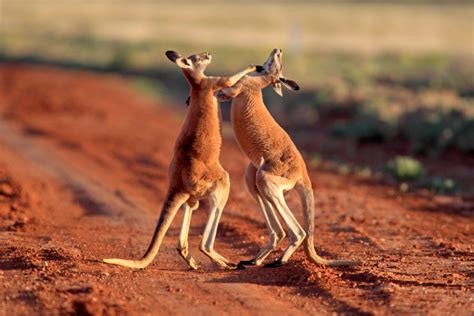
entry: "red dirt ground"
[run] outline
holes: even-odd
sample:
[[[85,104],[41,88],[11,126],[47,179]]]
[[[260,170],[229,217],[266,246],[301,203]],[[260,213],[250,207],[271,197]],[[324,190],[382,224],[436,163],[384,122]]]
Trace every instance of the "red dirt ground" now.
[[[206,204],[194,214],[190,234],[191,250],[202,266],[199,271],[189,271],[175,250],[181,217],[180,213],[166,238],[155,262],[147,270],[138,271],[102,264],[99,259],[106,257],[140,257],[149,242],[167,187],[167,169],[175,139],[182,123],[183,113],[175,106],[155,103],[139,95],[125,82],[117,77],[34,66],[2,64],[0,71],[0,314],[92,314],[97,315],[192,314],[362,314],[366,315],[407,314],[472,315],[474,311],[474,201],[466,198],[402,193],[376,181],[341,175],[325,170],[311,170],[316,196],[316,247],[326,258],[349,258],[363,261],[362,265],[352,269],[330,269],[311,264],[305,259],[302,251],[298,251],[287,265],[276,269],[252,268],[230,271],[220,270],[197,250],[207,215]],[[265,225],[255,203],[245,190],[242,175],[246,161],[230,136],[225,138],[222,155],[223,166],[231,173],[232,191],[220,225],[216,248],[235,262],[252,257],[267,240]],[[299,218],[301,211],[295,195],[290,193],[287,200]]]

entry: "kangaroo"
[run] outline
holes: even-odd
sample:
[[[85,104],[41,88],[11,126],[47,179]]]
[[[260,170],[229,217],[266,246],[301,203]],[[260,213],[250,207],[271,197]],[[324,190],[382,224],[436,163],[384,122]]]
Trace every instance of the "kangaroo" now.
[[[145,254],[140,260],[104,259],[106,263],[137,269],[143,269],[151,263],[157,254],[163,239],[179,208],[183,208],[184,216],[178,244],[178,251],[191,269],[197,269],[198,265],[189,253],[188,248],[188,235],[192,212],[198,208],[200,199],[209,198],[210,204],[210,215],[203,234],[200,250],[222,268],[236,268],[229,261],[214,250],[214,244],[218,224],[224,207],[227,201],[230,187],[229,175],[222,167],[219,161],[221,142],[220,119],[218,109],[218,104],[215,94],[219,89],[230,87],[247,74],[256,70],[256,66],[251,66],[229,77],[214,77],[205,75],[204,71],[211,62],[211,53],[194,54],[188,57],[183,57],[175,51],[167,51],[166,56],[181,69],[190,86],[190,103],[184,124],[175,144],[174,153],[169,169],[169,186],[165,201],[151,241]]]
[[[231,120],[235,136],[240,147],[250,160],[245,172],[246,185],[251,194],[257,201],[264,216],[269,233],[269,242],[257,255],[254,259],[240,262],[239,265],[261,265],[266,257],[271,253],[285,236],[285,231],[282,227],[276,213],[280,215],[287,227],[291,241],[279,259],[271,263],[265,265],[265,267],[277,267],[287,262],[291,256],[303,242],[306,255],[314,263],[329,266],[348,266],[356,264],[356,262],[341,260],[326,260],[318,255],[314,246],[314,200],[312,186],[303,158],[289,136],[270,114],[263,101],[261,90],[271,84],[276,93],[282,96],[282,84],[286,87],[293,90],[299,90],[298,84],[282,75],[282,50],[274,49],[264,64],[262,73],[243,77],[233,87],[222,89],[218,94],[220,99],[233,98],[231,109]],[[285,202],[284,193],[294,188],[297,190],[301,198],[304,210],[305,229],[302,228]]]

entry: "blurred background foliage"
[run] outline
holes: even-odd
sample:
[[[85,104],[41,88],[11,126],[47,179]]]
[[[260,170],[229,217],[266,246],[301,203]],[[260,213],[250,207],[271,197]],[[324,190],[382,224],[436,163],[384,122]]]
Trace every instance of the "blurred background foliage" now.
[[[283,99],[268,91],[264,94],[272,112],[293,135],[326,135],[326,143],[349,144],[352,157],[359,155],[358,145],[377,144],[386,149],[380,167],[397,154],[441,159],[444,152],[453,150],[471,157],[474,152],[474,5],[472,1],[280,1],[158,1],[146,0],[124,1],[102,0],[96,1],[0,0],[0,58],[5,61],[36,61],[133,75],[133,84],[140,90],[162,99],[171,99],[184,105],[188,88],[181,75],[164,57],[164,50],[173,49],[186,54],[209,50],[214,56],[208,72],[212,74],[226,74],[237,71],[249,64],[263,62],[273,47],[283,48],[286,75],[298,81],[302,87],[301,93],[287,93]],[[338,155],[323,145],[314,147],[302,136],[298,142],[310,152],[317,151],[328,157]],[[370,155],[361,163],[368,164],[374,158]]]

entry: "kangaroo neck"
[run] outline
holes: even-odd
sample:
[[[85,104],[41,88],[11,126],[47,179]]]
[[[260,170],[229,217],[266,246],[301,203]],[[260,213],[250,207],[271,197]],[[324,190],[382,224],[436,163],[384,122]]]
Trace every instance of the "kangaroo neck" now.
[[[272,118],[270,114],[263,101],[263,97],[261,89],[251,89],[253,90],[243,92],[236,97],[233,101],[232,106],[232,112],[233,116],[245,119],[247,121],[253,121],[257,120],[260,121],[267,118]]]
[[[198,120],[202,120],[207,121],[207,120],[214,121],[219,121],[219,112],[217,100],[213,93],[212,89],[198,89],[193,87],[192,89],[191,87],[190,103],[188,112],[188,116],[192,116]]]
[[[212,89],[193,89],[191,91],[190,103],[186,117],[185,124],[183,128],[181,139],[179,143],[187,144],[191,144],[198,154],[199,158],[207,161],[214,160],[218,160],[222,141],[221,136],[219,110],[216,97],[214,95]]]

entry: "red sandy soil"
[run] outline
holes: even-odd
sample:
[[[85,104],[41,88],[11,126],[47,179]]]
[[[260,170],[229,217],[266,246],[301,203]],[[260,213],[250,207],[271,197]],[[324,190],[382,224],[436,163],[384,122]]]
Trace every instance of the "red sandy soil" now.
[[[379,182],[341,175],[325,170],[311,170],[316,196],[316,247],[324,257],[362,260],[364,264],[352,269],[329,269],[309,263],[299,250],[287,265],[276,269],[256,268],[228,271],[220,270],[197,250],[208,213],[205,204],[194,214],[190,234],[191,251],[201,264],[201,270],[190,272],[176,250],[181,214],[176,219],[154,263],[145,270],[136,271],[101,263],[100,259],[106,257],[138,258],[143,254],[153,230],[167,187],[167,169],[175,139],[182,123],[184,107],[156,103],[139,95],[122,79],[112,76],[34,66],[5,64],[0,66],[0,314],[92,314],[96,315],[191,314],[324,314],[407,314],[472,315],[474,311],[474,202],[466,198],[402,193]],[[252,257],[267,240],[265,225],[255,203],[246,191],[242,176],[246,161],[230,136],[225,138],[222,155],[223,166],[231,173],[232,191],[219,230],[216,249],[235,262]],[[301,220],[301,210],[295,194],[288,194],[289,205]]]

